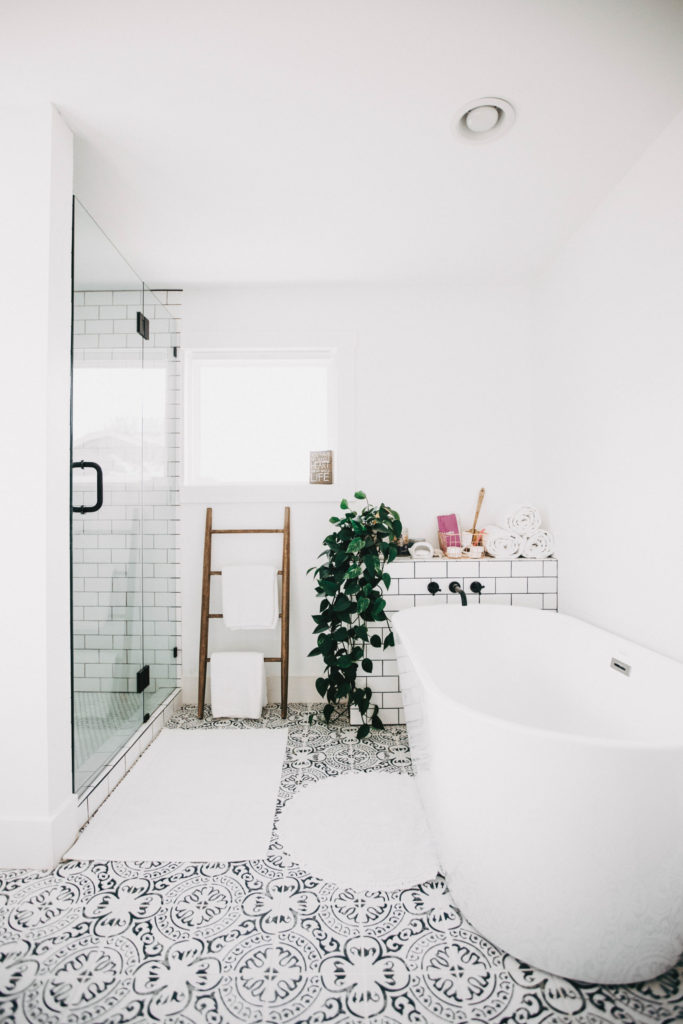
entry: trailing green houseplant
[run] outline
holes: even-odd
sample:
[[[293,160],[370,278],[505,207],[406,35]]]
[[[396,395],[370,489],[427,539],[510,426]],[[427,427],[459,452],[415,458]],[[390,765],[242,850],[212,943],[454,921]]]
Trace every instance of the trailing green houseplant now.
[[[335,529],[324,539],[325,550],[321,553],[322,563],[308,570],[316,579],[316,594],[321,598],[319,613],[313,616],[318,645],[308,655],[323,657],[325,671],[316,681],[317,692],[327,701],[322,712],[328,723],[335,709],[341,705],[340,714],[356,705],[363,720],[357,734],[359,739],[365,738],[372,728],[383,728],[376,703],[371,712],[372,690],[368,685],[357,686],[357,672],[371,673],[373,665],[372,659],[364,655],[364,644],[385,649],[394,645],[393,633],[390,629],[383,640],[370,624],[387,622],[382,586],[388,587],[392,579],[384,567],[396,558],[403,527],[397,512],[383,504],[372,506],[363,491],[356,491],[355,498],[366,503],[361,508],[351,508],[345,498],[341,503],[342,516],[332,516],[330,522]]]

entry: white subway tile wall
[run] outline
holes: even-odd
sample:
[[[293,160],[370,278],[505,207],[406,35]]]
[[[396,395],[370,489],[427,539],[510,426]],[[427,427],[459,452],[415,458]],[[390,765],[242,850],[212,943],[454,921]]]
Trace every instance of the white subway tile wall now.
[[[489,559],[468,561],[439,559],[427,561],[400,559],[386,567],[393,581],[386,599],[386,611],[390,623],[392,613],[403,608],[448,603],[461,604],[460,596],[448,593],[448,585],[454,581],[459,582],[467,594],[468,604],[486,604],[519,605],[548,610],[558,610],[558,576],[557,559],[543,560],[520,559],[516,560]],[[365,644],[364,656],[374,661],[372,674],[358,673],[357,682],[359,686],[369,685],[372,690],[372,705],[377,704],[384,725],[404,724],[405,720],[394,648],[382,649]],[[370,628],[384,640],[390,629],[386,623]],[[483,584],[481,595],[470,592],[470,585],[476,578]],[[361,725],[361,719],[355,707],[351,712],[351,725]],[[434,596],[428,592],[429,582],[437,582],[440,589]]]
[[[74,689],[78,692],[135,692],[137,670],[145,663],[150,665],[150,688],[144,692],[147,711],[177,686],[181,669],[178,488],[180,481],[180,361],[172,351],[178,346],[182,291],[155,292],[158,302],[146,291],[143,310],[150,321],[150,338],[144,342],[144,368],[150,372],[145,389],[145,413],[143,430],[134,424],[123,402],[119,418],[109,415],[98,420],[91,396],[82,394],[90,378],[79,371],[128,370],[130,375],[119,375],[124,389],[142,367],[142,340],[136,331],[136,314],[143,309],[141,291],[79,291],[74,294],[74,407],[86,429],[74,438],[73,461],[98,461],[104,469],[104,503],[99,513],[73,516],[73,603]],[[91,505],[95,491],[93,470],[73,471],[73,506]],[[95,388],[103,388],[102,375],[91,375]],[[151,386],[155,397],[148,403],[147,384]]]

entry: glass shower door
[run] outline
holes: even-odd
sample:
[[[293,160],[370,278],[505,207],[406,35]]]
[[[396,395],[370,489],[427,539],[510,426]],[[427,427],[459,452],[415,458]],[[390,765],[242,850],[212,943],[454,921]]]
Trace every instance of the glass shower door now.
[[[143,585],[142,502],[143,432],[143,339],[137,330],[137,315],[143,308],[143,285],[83,208],[76,201],[74,217],[74,322],[72,388],[72,514],[73,704],[74,790],[80,793],[114,757],[143,722],[143,696],[138,691],[138,672],[143,665]]]
[[[143,693],[144,715],[151,714],[178,687],[180,598],[179,589],[179,522],[178,518],[180,370],[177,321],[166,305],[167,292],[159,294],[144,286],[144,312],[149,324],[149,335],[144,344],[143,367],[143,472],[142,477],[143,527],[143,643],[144,661],[149,670],[149,684]]]

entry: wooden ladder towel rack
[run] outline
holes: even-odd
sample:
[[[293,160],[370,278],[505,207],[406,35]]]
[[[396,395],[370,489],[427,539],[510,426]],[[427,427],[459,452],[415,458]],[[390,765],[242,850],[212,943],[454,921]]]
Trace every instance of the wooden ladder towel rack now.
[[[281,653],[279,657],[265,657],[265,662],[279,662],[281,667],[281,718],[287,718],[289,645],[290,567],[290,507],[285,507],[283,528],[275,529],[212,529],[212,508],[207,508],[206,516],[202,589],[199,665],[198,704],[198,718],[203,719],[205,695],[207,665],[210,660],[208,656],[208,642],[209,620],[224,617],[219,613],[209,613],[211,576],[221,576],[221,571],[211,569],[212,537],[218,534],[283,534],[282,567],[277,573],[282,577],[281,622]]]

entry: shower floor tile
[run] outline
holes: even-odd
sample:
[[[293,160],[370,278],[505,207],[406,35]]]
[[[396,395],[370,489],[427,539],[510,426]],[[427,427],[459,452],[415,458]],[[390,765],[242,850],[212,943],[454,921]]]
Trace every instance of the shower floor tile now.
[[[80,794],[101,770],[115,760],[117,755],[143,724],[143,712],[152,713],[173,691],[167,687],[156,691],[144,700],[138,693],[77,691],[73,693],[74,737],[75,791]]]
[[[267,707],[260,722],[196,719],[196,708],[184,707],[168,724],[175,728],[289,728],[288,744],[268,856],[261,860],[235,863],[119,862],[95,863],[67,861],[51,872],[0,871],[0,1024],[130,1024],[151,1021],[185,1024],[345,1024],[364,1020],[382,1024],[430,1024],[446,1020],[458,1024],[647,1024],[683,1021],[683,966],[652,982],[631,986],[607,987],[573,984],[524,967],[472,930],[453,903],[441,876],[404,890],[357,892],[314,877],[288,855],[279,842],[278,823],[283,807],[298,790],[312,782],[349,771],[412,771],[405,727],[392,728],[358,744],[354,729],[342,722],[330,729],[320,723],[318,708],[295,704],[284,722],[276,706]]]

